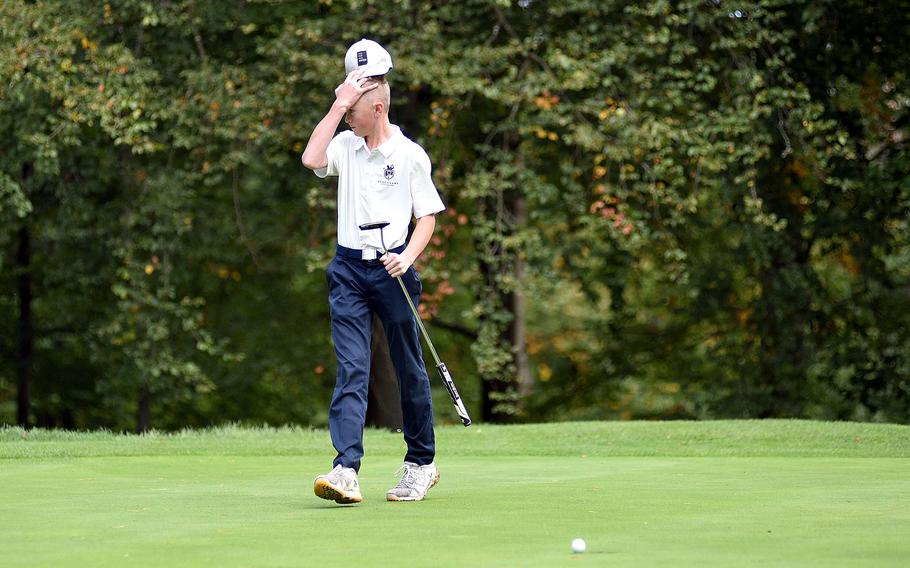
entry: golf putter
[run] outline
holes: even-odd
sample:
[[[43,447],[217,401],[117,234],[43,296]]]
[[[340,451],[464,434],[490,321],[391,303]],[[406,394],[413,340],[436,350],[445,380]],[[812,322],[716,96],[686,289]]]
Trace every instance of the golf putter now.
[[[451,398],[457,413],[465,427],[471,425],[471,420],[449,372],[446,366],[440,359],[415,306],[410,296],[400,275],[397,280],[433,357],[437,369]],[[377,222],[359,225],[360,230],[366,231],[379,229],[383,253],[387,255],[388,251],[384,242],[383,229],[391,223],[388,222]]]

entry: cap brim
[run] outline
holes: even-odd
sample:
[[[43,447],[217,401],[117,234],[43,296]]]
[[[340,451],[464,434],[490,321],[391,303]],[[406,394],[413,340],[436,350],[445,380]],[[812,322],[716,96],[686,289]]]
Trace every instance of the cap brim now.
[[[380,65],[374,66],[367,65],[355,69],[363,72],[363,76],[368,77],[381,76],[387,74],[393,67],[386,65]]]

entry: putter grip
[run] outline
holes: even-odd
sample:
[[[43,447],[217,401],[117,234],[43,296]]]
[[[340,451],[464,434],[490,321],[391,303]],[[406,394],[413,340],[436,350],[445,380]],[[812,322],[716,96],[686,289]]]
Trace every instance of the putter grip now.
[[[449,372],[444,363],[440,362],[436,367],[442,379],[455,407],[458,414],[464,426],[466,427],[471,425],[471,420]]]

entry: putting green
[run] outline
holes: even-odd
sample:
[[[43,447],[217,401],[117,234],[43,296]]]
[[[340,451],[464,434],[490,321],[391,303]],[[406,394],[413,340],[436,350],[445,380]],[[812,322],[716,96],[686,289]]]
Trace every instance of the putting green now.
[[[503,427],[443,427],[438,430],[441,482],[423,503],[386,503],[383,494],[394,482],[401,455],[400,435],[369,430],[360,478],[365,502],[355,506],[339,506],[312,496],[312,477],[330,468],[331,451],[325,431],[232,428],[140,437],[102,433],[80,434],[0,429],[0,546],[4,566],[324,566],[354,563],[360,566],[575,566],[734,565],[903,566],[910,553],[910,427],[782,421],[689,423],[585,423]],[[574,536],[586,539],[587,553],[572,554],[569,546]]]

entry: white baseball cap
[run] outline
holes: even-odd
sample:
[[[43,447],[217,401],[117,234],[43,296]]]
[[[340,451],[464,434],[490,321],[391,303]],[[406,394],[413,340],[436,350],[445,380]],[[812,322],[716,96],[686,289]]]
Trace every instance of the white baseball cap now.
[[[362,39],[350,46],[345,57],[345,66],[346,74],[350,74],[353,70],[358,69],[363,70],[365,77],[385,75],[393,66],[390,54],[378,43],[372,40],[366,39]]]

